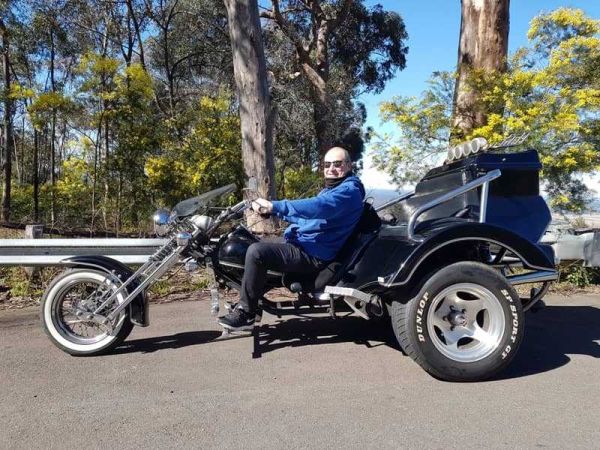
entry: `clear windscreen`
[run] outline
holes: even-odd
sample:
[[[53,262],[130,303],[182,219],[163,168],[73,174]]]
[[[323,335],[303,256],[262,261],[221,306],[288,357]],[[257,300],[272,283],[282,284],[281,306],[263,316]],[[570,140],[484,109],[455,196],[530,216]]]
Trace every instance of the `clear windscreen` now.
[[[173,212],[178,217],[184,217],[192,215],[202,208],[206,208],[210,203],[218,197],[233,192],[237,189],[235,184],[231,184],[229,185],[212,190],[201,195],[184,200],[179,203],[174,207]]]

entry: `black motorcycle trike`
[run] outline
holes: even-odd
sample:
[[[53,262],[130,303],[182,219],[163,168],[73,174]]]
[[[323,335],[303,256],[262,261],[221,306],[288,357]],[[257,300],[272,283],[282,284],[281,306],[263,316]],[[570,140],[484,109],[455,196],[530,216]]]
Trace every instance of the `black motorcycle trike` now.
[[[414,192],[386,204],[386,220],[381,222],[368,201],[360,222],[335,259],[314,274],[304,275],[268,271],[268,288],[285,287],[297,295],[297,300],[285,302],[261,300],[254,335],[255,356],[260,353],[259,330],[263,311],[280,316],[287,314],[335,314],[342,309],[392,328],[402,350],[436,378],[451,381],[475,381],[489,378],[507,366],[515,355],[523,337],[525,312],[546,293],[549,283],[557,278],[552,248],[539,242],[551,219],[548,207],[539,193],[539,172],[541,165],[536,150],[517,153],[479,153],[435,167],[417,184]],[[205,266],[214,274],[214,285],[210,288],[213,301],[218,301],[218,288],[240,289],[246,249],[259,239],[242,224],[232,225],[249,205],[248,199],[212,215],[209,206],[218,197],[236,189],[232,184],[181,202],[168,214],[158,212],[154,221],[165,234],[166,242],[135,272],[119,262],[102,256],[81,256],[62,261],[68,268],[55,278],[44,294],[41,314],[45,330],[54,344],[71,355],[94,355],[107,352],[117,346],[128,336],[134,325],[147,326],[149,322],[146,290],[173,266],[183,260]],[[520,296],[514,287],[521,284],[533,286],[527,296]]]

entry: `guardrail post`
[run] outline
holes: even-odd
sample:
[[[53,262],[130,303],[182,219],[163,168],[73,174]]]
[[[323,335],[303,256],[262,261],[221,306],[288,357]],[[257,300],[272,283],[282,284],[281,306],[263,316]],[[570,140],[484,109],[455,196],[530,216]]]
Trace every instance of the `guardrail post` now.
[[[34,224],[30,225],[26,225],[25,232],[25,238],[32,239],[39,239],[43,237],[43,228],[44,228],[43,224]],[[24,268],[29,277],[31,278],[35,276],[39,273],[40,269],[39,267],[29,266]]]

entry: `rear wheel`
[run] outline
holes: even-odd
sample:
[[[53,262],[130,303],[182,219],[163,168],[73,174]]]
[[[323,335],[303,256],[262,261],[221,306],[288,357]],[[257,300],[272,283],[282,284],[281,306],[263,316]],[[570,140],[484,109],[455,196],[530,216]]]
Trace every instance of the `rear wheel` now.
[[[69,270],[56,277],[45,292],[42,301],[41,318],[45,331],[53,343],[64,351],[72,355],[96,355],[107,351],[119,345],[130,333],[133,326],[125,309],[113,322],[111,328],[102,325],[96,321],[90,320],[90,316],[97,307],[119,287],[112,281],[106,273],[87,269],[81,270]],[[120,304],[124,301],[126,295],[118,295],[115,301]],[[100,314],[108,312],[100,310]]]
[[[393,302],[390,311],[395,334],[403,350],[426,370],[438,378],[450,381],[476,381],[489,378],[507,366],[515,355],[523,336],[523,310],[518,294],[498,272],[481,263],[459,262],[440,270],[427,280],[417,296],[407,303]]]

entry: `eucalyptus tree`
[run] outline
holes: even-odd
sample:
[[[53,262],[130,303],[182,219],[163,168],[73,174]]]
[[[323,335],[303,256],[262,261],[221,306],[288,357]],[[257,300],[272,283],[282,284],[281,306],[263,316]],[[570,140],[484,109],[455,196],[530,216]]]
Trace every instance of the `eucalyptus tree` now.
[[[457,138],[466,136],[474,129],[483,125],[487,122],[487,116],[491,111],[486,110],[479,100],[479,94],[476,88],[469,83],[469,78],[477,73],[504,72],[507,68],[507,61],[509,26],[509,7],[510,0],[461,0],[461,19],[460,36],[458,50],[457,75],[453,105],[453,124]]]
[[[271,0],[271,8],[264,8],[260,15],[273,23],[273,33],[279,34],[287,39],[293,64],[288,66],[290,70],[284,76],[290,77],[301,75],[307,80],[312,106],[312,118],[319,151],[323,153],[346,132],[336,113],[344,99],[353,99],[365,92],[381,92],[388,80],[394,76],[396,70],[405,68],[407,49],[405,42],[407,35],[403,20],[397,13],[385,11],[379,4],[369,9],[360,0]]]
[[[13,103],[11,97],[11,84],[10,45],[10,35],[3,14],[0,18],[0,33],[2,49],[3,89],[3,105],[4,109],[3,120],[3,134],[2,138],[3,144],[2,162],[4,179],[3,183],[1,216],[2,220],[6,221],[10,220],[12,168],[13,138]]]
[[[225,0],[228,16],[235,79],[238,93],[242,139],[242,157],[246,178],[253,178],[257,180],[259,193],[266,198],[275,198],[275,188],[273,150],[273,114],[270,103],[266,64],[257,0]],[[270,226],[263,222],[262,231],[272,231],[272,221]]]

